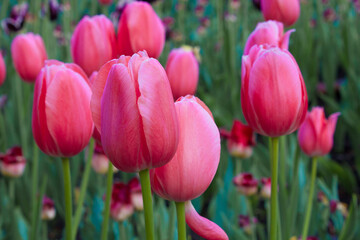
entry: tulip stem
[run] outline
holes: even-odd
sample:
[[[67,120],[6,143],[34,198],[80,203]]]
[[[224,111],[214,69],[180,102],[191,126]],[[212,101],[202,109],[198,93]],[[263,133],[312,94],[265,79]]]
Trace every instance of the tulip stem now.
[[[149,171],[150,170],[146,169],[139,172],[142,191],[144,210],[145,221],[146,235],[146,239],[149,240],[155,240],[154,233],[153,210],[152,198],[151,191],[150,178]]]
[[[124,221],[121,221],[118,223],[119,227],[119,234],[120,238],[118,239],[126,239],[124,240],[128,239],[127,236],[126,227],[125,229]]]
[[[315,187],[315,183],[317,167],[317,158],[313,156],[312,163],[311,179],[309,196],[308,200],[306,213],[305,220],[302,233],[302,240],[306,240],[307,238],[307,237],[311,215],[313,199],[314,191]]]
[[[36,239],[37,227],[38,220],[37,217],[36,208],[37,204],[38,186],[38,170],[39,168],[38,149],[35,142],[34,141],[33,157],[32,176],[32,202],[32,232],[31,239],[34,240]]]
[[[71,240],[72,232],[72,199],[71,184],[70,163],[69,158],[63,158],[62,160],[63,170],[64,186],[65,206],[65,220],[66,240]]]
[[[183,202],[176,202],[177,219],[178,231],[178,240],[186,240],[186,232],[185,215],[185,203]]]
[[[91,164],[94,151],[94,141],[92,138],[90,141],[89,150],[88,148],[89,151],[87,159],[85,166],[84,174],[83,175],[81,184],[80,193],[75,214],[73,221],[73,226],[72,239],[75,239],[77,231],[81,218],[83,210],[83,205],[89,180],[89,178],[91,170]]]
[[[279,142],[279,138],[277,137],[273,137],[275,138],[271,138],[271,150],[270,148],[271,156],[271,199],[270,220],[270,240],[277,240],[277,229],[278,231],[277,222],[277,197],[278,175],[278,160]]]
[[[112,191],[113,175],[113,167],[111,162],[109,160],[109,163],[107,175],[107,185],[106,192],[105,207],[103,223],[102,228],[101,236],[101,240],[107,240],[108,230],[109,221],[110,211],[110,204]]]

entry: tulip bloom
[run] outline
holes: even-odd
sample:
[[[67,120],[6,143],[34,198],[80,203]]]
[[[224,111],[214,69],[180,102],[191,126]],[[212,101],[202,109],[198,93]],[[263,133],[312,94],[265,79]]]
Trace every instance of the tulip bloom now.
[[[268,20],[276,20],[283,23],[287,26],[293,25],[297,20],[299,18],[300,12],[300,0],[261,0],[261,10],[265,19]]]
[[[242,123],[238,120],[234,120],[231,132],[229,132],[224,129],[220,129],[220,133],[226,140],[227,138],[227,144],[228,150],[231,155],[235,157],[244,158],[249,158],[252,154],[253,150],[253,146],[256,144],[254,132],[252,128]]]
[[[118,27],[118,39],[117,37],[119,52],[120,55],[131,55],[139,51],[145,50],[150,57],[158,58],[161,54],[165,43],[165,28],[162,22],[150,4],[146,2],[133,2],[128,4],[127,4],[121,16]]]
[[[106,174],[108,170],[109,166],[109,160],[105,154],[103,150],[102,146],[97,143],[96,144],[96,148],[95,146],[94,152],[91,163],[92,167],[96,173],[102,174]],[[117,172],[118,171],[113,165],[113,172]]]
[[[141,187],[139,179],[135,177],[129,181],[128,186],[130,190],[130,196],[131,202],[134,207],[137,211],[142,211],[144,208],[143,203],[143,199],[142,194]]]
[[[123,221],[130,217],[134,212],[134,208],[130,200],[130,194],[128,186],[126,184],[118,182],[113,184],[111,199],[111,202],[110,213],[113,219],[117,221]]]
[[[55,218],[56,214],[56,210],[54,206],[54,201],[46,196],[43,197],[42,206],[41,215],[41,219],[46,221],[53,220]]]
[[[262,177],[261,182],[263,186],[262,186],[260,195],[264,198],[270,199],[271,195],[271,178],[263,178]]]
[[[220,137],[218,129],[213,119],[210,111],[205,104],[196,97],[188,95],[177,100],[175,104],[179,120],[180,128],[180,136],[179,145],[175,154],[172,160],[164,166],[150,170],[151,183],[153,191],[163,198],[178,202],[185,202],[198,197],[208,188],[216,172],[220,158]],[[226,234],[215,224],[206,219],[199,216],[193,208],[191,203],[186,203],[186,221],[191,228],[200,235],[208,239],[227,239]]]
[[[71,39],[71,52],[74,63],[78,64],[85,72],[89,77],[94,71],[98,71],[103,64],[116,57],[117,53],[115,31],[112,23],[105,15],[96,15],[98,16],[91,17],[85,16],[78,24],[75,29]]]
[[[299,129],[298,134],[298,138],[299,144],[302,150],[308,155],[312,157],[324,156],[329,153],[333,146],[333,137],[335,130],[337,119],[340,113],[335,113],[331,115],[328,120],[325,117],[324,109],[320,107],[314,107],[311,112],[308,113],[305,120]]]
[[[0,86],[4,83],[6,75],[6,68],[4,60],[2,55],[0,52]]]
[[[45,153],[52,156],[67,157],[73,156],[79,153],[87,146],[93,131],[93,122],[91,117],[90,104],[91,90],[86,75],[77,64],[65,64],[58,61],[48,61],[40,73],[35,84],[32,119],[32,131],[36,142],[40,149]]]
[[[289,41],[290,35],[296,30],[292,29],[284,33],[284,27],[282,23],[275,21],[269,21],[258,23],[255,30],[251,33],[247,40],[244,50],[244,55],[248,55],[250,50],[252,46],[257,45],[262,45],[266,44],[278,47],[283,49],[288,50]]]
[[[242,74],[241,103],[244,116],[250,127],[260,134],[272,137],[276,137],[289,134],[293,132],[298,128],[305,118],[308,105],[307,100],[307,94],[304,81],[298,65],[292,55],[286,50],[266,45],[256,46],[255,44],[250,51],[249,55],[243,56],[242,63]]]
[[[156,59],[149,58],[145,52],[140,52],[130,57],[121,56],[118,60],[113,60],[107,63],[101,68],[95,81],[92,87],[93,92],[91,104],[95,125],[98,129],[101,135],[101,140],[104,151],[116,168],[126,172],[138,172],[142,170],[149,169],[162,166],[171,160],[177,148],[179,136],[178,122],[169,83],[164,69]]]
[[[98,0],[99,3],[103,5],[108,5],[112,4],[113,0]]]
[[[167,61],[166,68],[166,72],[168,76],[170,83],[173,95],[175,100],[182,96],[191,95],[195,94],[198,82],[199,74],[199,65],[197,61],[195,56],[191,50],[191,48],[181,48],[177,49],[173,49],[170,53]]]
[[[21,34],[14,38],[11,45],[11,52],[14,66],[17,72],[24,81],[29,82],[34,82],[36,79],[41,69],[44,65],[44,61],[47,59],[47,55],[44,43],[41,36],[31,33]]]
[[[254,225],[258,222],[257,218],[253,217],[251,218],[250,216],[246,215],[239,215],[238,220],[240,228],[242,228],[243,229],[245,233],[250,234],[254,233],[251,231],[253,230],[252,225]]]
[[[12,177],[19,177],[23,174],[26,164],[26,160],[23,155],[22,153],[22,149],[20,147],[16,146],[16,147],[9,148],[5,154],[0,154],[0,169],[1,173],[5,176]]]
[[[258,180],[254,178],[252,174],[250,173],[242,173],[234,177],[233,182],[234,184],[237,188],[239,192],[246,196],[250,196],[256,194],[258,189]]]

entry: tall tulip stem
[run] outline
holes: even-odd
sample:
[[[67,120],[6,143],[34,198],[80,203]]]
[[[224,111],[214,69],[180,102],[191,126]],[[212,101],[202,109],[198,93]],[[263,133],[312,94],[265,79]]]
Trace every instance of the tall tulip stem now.
[[[270,221],[270,240],[277,240],[277,232],[278,228],[277,223],[277,212],[278,214],[277,207],[277,199],[278,173],[278,163],[279,141],[279,137],[275,137],[271,139],[271,171],[271,200]]]
[[[151,191],[150,178],[149,171],[150,170],[146,169],[139,172],[142,191],[144,210],[145,221],[146,231],[146,239],[149,240],[154,240],[154,231],[153,212],[153,208]]]
[[[38,184],[39,158],[38,149],[35,142],[34,141],[33,157],[32,176],[32,194],[31,198],[32,210],[32,226],[31,239],[34,240],[36,239],[37,227],[38,220],[37,217],[36,208],[38,200],[39,200],[37,196],[38,194]]]
[[[307,237],[311,215],[313,199],[314,191],[315,187],[315,183],[317,167],[317,158],[315,157],[313,157],[312,162],[311,180],[310,187],[309,196],[308,200],[306,213],[305,220],[302,233],[302,240],[306,240],[307,238]]]
[[[110,203],[112,191],[113,175],[113,167],[111,162],[109,160],[109,165],[107,175],[107,185],[106,192],[105,207],[103,223],[102,228],[101,236],[101,240],[107,240],[108,230],[109,221],[110,211]]]
[[[62,160],[63,170],[64,186],[65,206],[65,229],[66,235],[65,239],[67,240],[71,240],[72,232],[72,199],[71,184],[70,163],[69,158],[63,158]]]
[[[89,151],[88,156],[86,161],[84,173],[82,179],[80,191],[79,200],[78,199],[75,215],[73,221],[74,219],[74,226],[72,234],[72,239],[75,239],[77,231],[81,218],[83,210],[83,205],[85,198],[87,186],[88,186],[89,178],[91,170],[91,164],[94,151],[94,139],[90,139]]]
[[[177,219],[178,231],[178,240],[186,240],[186,231],[185,214],[185,203],[183,202],[176,202]]]

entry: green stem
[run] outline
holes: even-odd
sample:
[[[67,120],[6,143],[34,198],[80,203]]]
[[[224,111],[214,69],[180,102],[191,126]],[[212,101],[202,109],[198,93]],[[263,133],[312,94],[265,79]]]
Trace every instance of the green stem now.
[[[15,179],[9,179],[8,190],[9,188],[9,197],[11,201],[14,205],[15,207],[15,181],[14,183]]]
[[[31,194],[32,194],[31,198],[32,208],[32,224],[31,239],[34,240],[36,239],[37,227],[38,219],[36,218],[37,214],[36,212],[38,188],[38,184],[39,158],[39,154],[38,149],[35,142],[34,141],[33,156],[32,176],[32,190]]]
[[[177,216],[178,234],[178,240],[186,240],[186,231],[185,214],[185,203],[183,202],[175,202],[176,206]]]
[[[176,212],[175,207],[176,209],[175,204],[174,202],[170,202],[169,215],[170,215],[169,218],[169,222],[168,235],[168,239],[173,239],[174,235],[175,219]]]
[[[235,171],[234,176],[235,176],[241,172],[241,169],[242,165],[241,167],[242,161],[242,159],[237,158],[233,158],[234,163],[235,167]]]
[[[47,221],[43,221],[43,239],[46,240],[48,239],[48,232]]]
[[[26,128],[27,124],[24,123],[24,118],[25,120],[23,105],[24,105],[23,98],[22,81],[18,76],[17,79],[16,87],[17,101],[17,105],[19,117],[20,133],[21,142],[21,146],[23,150],[24,156],[27,156],[27,152],[26,135]]]
[[[277,240],[277,229],[278,231],[277,222],[277,202],[278,174],[278,161],[279,141],[279,137],[275,137],[271,139],[271,146],[272,144],[271,154],[272,158],[271,159],[272,164],[271,173],[271,209],[270,213],[271,217],[270,224],[270,240]]]
[[[107,240],[108,230],[109,221],[110,211],[110,203],[112,191],[113,175],[113,169],[112,164],[109,160],[109,164],[107,176],[107,187],[106,192],[105,207],[103,223],[102,228],[101,236],[101,240]]]
[[[129,238],[127,238],[126,229],[124,225],[124,222],[122,221],[118,223],[119,227],[119,236],[120,236],[119,240],[123,240],[123,239],[125,240]]]
[[[310,188],[309,197],[307,205],[306,215],[305,217],[305,221],[302,234],[302,240],[306,240],[308,232],[311,215],[313,199],[314,192],[315,186],[316,173],[317,165],[317,158],[315,157],[313,157],[312,164],[311,179]]]
[[[253,222],[253,214],[251,201],[250,197],[247,197],[246,200],[247,200],[247,204],[250,221],[251,233],[251,238],[252,240],[256,240],[256,226]]]
[[[72,232],[72,199],[71,184],[70,163],[69,158],[63,158],[62,160],[63,170],[64,186],[65,206],[65,220],[66,240],[71,240]]]
[[[1,111],[0,112],[0,124],[2,140],[1,142],[2,144],[1,151],[5,152],[7,145],[7,134],[6,125],[6,121],[5,117]]]
[[[77,231],[81,218],[83,210],[83,204],[85,199],[86,191],[88,185],[91,169],[91,164],[94,151],[94,141],[92,138],[90,141],[88,157],[86,163],[84,172],[81,184],[80,192],[76,210],[75,215],[73,221],[73,226],[72,239],[75,239]]]
[[[142,191],[143,200],[144,208],[145,223],[146,231],[146,239],[149,240],[155,240],[154,233],[153,210],[152,198],[151,191],[150,178],[148,169],[146,169],[139,172]]]

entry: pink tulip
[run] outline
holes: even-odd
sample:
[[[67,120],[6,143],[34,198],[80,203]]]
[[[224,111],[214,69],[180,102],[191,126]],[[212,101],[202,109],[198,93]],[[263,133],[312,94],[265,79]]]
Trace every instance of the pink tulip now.
[[[170,86],[165,71],[159,62],[155,59],[149,58],[145,52],[140,52],[130,57],[121,56],[118,60],[113,60],[104,65],[100,70],[94,84],[92,85],[93,92],[91,104],[94,122],[100,133],[103,147],[106,154],[115,167],[126,172],[137,172],[145,169],[149,169],[162,166],[171,160],[177,148],[179,135],[178,122],[174,105]]]
[[[200,196],[209,186],[216,172],[220,158],[220,138],[218,129],[213,119],[210,111],[202,101],[195,97],[188,95],[189,96],[179,98],[175,104],[179,120],[180,128],[180,136],[179,145],[175,154],[172,160],[164,166],[150,170],[150,178],[153,191],[163,198],[178,202],[185,202]],[[189,201],[186,205],[186,221],[191,228],[201,236],[207,239],[227,239],[226,234],[215,224],[206,219],[199,216],[193,208]]]
[[[300,70],[293,56],[286,50],[266,45],[257,46],[256,45],[251,48],[249,55],[243,56],[242,63],[242,76],[241,99],[242,108],[245,118],[248,123],[257,133],[271,137],[275,137],[289,134],[293,132],[298,128],[305,118],[308,105],[306,87]]]
[[[276,20],[283,23],[287,26],[293,25],[297,20],[299,18],[300,12],[300,0],[261,0],[261,10],[265,19],[268,20]]]
[[[238,220],[240,228],[241,228],[245,231],[244,232],[250,235],[251,234],[253,234],[253,225],[254,225],[258,222],[257,218],[248,216],[249,215],[239,215]]]
[[[258,180],[254,178],[252,174],[250,173],[242,173],[234,177],[233,182],[234,184],[237,188],[239,192],[246,196],[250,196],[256,194],[258,189]]]
[[[93,122],[91,117],[90,104],[91,90],[85,74],[77,64],[65,64],[58,61],[50,61],[45,64],[38,77],[35,84],[32,120],[32,129],[35,140],[40,149],[45,153],[52,156],[67,157],[74,156],[83,150],[87,145],[93,131]]]
[[[106,16],[102,15],[98,15],[93,17],[85,16],[78,24],[75,29],[71,39],[71,50],[73,61],[81,67],[82,67],[89,77],[94,71],[98,71],[103,64],[116,57],[117,53],[115,32],[114,27],[112,23]]]
[[[99,3],[103,5],[108,5],[112,4],[113,0],[98,0]]]
[[[101,145],[97,143],[93,154],[91,165],[95,172],[101,174],[105,174],[108,172],[109,166],[109,160],[107,156],[105,154]],[[118,171],[113,165],[113,172],[117,172]]]
[[[24,81],[29,82],[34,82],[44,64],[44,62],[47,58],[47,54],[45,48],[44,43],[41,36],[30,33],[25,34],[21,34],[14,38],[11,45],[11,52],[14,66],[17,72]]]
[[[140,182],[138,178],[135,177],[128,182],[128,186],[130,190],[130,196],[131,202],[134,207],[137,211],[142,211],[144,208],[143,204],[143,200],[141,188]]]
[[[94,131],[92,136],[95,140],[98,145],[101,145],[101,135],[97,129],[98,128],[94,127]],[[91,75],[89,79],[90,84],[91,88],[94,83],[96,78],[97,78],[98,74],[97,70],[96,72],[95,70]]]
[[[22,153],[22,149],[20,147],[16,146],[16,147],[9,148],[5,154],[0,154],[0,169],[1,173],[5,176],[12,177],[18,177],[22,176],[23,173],[26,165],[26,160],[23,155]]]
[[[234,120],[232,128],[230,133],[224,129],[220,129],[220,135],[226,139],[227,139],[227,144],[228,150],[231,155],[235,157],[244,158],[248,158],[252,155],[253,149],[253,147],[256,143],[255,136],[254,132],[252,128],[242,123],[238,120]]]
[[[271,178],[262,178],[261,180],[262,186],[260,195],[264,198],[269,199],[270,199],[271,195]]]
[[[6,68],[4,60],[2,55],[0,52],[0,86],[4,83],[6,75]]]
[[[113,184],[111,201],[110,212],[111,215],[114,220],[119,221],[123,221],[130,217],[134,212],[134,208],[130,200],[130,195],[129,188],[126,184],[118,182]]]
[[[284,28],[282,23],[275,21],[269,21],[258,23],[256,28],[250,35],[247,40],[244,51],[244,55],[248,55],[250,50],[252,46],[257,45],[262,45],[266,44],[278,47],[283,49],[288,50],[289,41],[290,35],[296,30],[292,29],[284,33]]]
[[[301,126],[298,132],[298,138],[299,144],[302,150],[308,155],[312,157],[315,156],[323,156],[329,153],[333,146],[333,137],[335,130],[337,119],[340,113],[335,113],[330,116],[328,120],[325,117],[324,109],[320,107],[314,107],[311,112],[307,113],[305,120]]]
[[[56,214],[56,210],[54,206],[54,201],[48,197],[46,196],[43,197],[42,206],[41,215],[41,219],[47,221],[52,220],[55,218]]]
[[[118,39],[119,55],[131,55],[139,51],[145,50],[150,57],[158,58],[161,54],[165,43],[165,28],[162,22],[150,4],[146,2],[132,2],[126,6],[121,16],[118,27]]]
[[[173,95],[175,100],[182,96],[191,95],[195,94],[198,82],[199,74],[199,65],[193,52],[189,49],[183,48],[173,49],[170,53],[167,62],[166,66],[166,70],[170,83]]]

